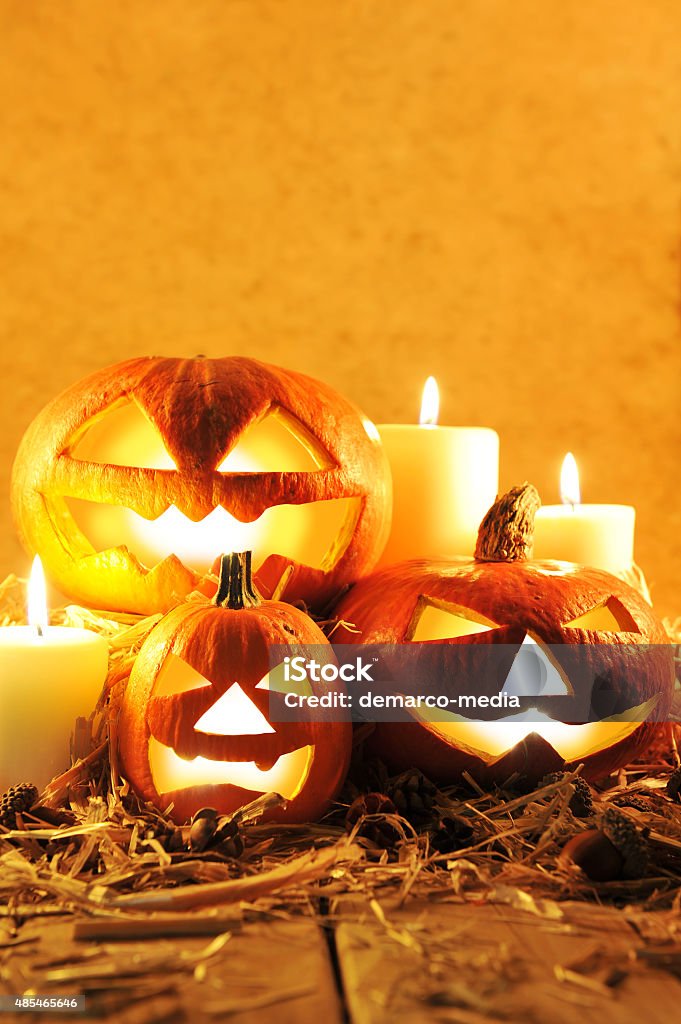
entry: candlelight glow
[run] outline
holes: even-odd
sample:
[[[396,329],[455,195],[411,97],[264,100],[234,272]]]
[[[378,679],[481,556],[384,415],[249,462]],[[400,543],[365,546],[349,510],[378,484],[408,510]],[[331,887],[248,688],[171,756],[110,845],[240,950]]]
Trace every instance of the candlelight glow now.
[[[420,417],[419,421],[420,425],[431,426],[437,425],[439,413],[439,391],[437,383],[434,377],[430,376],[426,380],[423,391]]]
[[[40,558],[36,555],[33,562],[28,585],[28,622],[40,637],[48,626],[48,615],[45,576]]]
[[[578,467],[575,458],[571,452],[567,452],[562,465],[560,483],[560,487],[561,499],[564,504],[577,505],[581,502]]]
[[[185,760],[152,736],[149,743],[149,757],[155,787],[159,793],[164,794],[189,787],[200,786],[233,785],[257,793],[276,792],[288,800],[293,799],[301,789],[309,772],[314,746],[308,745],[280,756],[272,767],[261,770],[254,761],[244,762],[217,761],[199,756],[191,760]]]
[[[194,726],[196,731],[211,735],[264,735],[275,731],[258,708],[248,697],[238,683],[234,682],[222,695],[200,718]]]
[[[433,730],[474,749],[480,750],[494,757],[499,756],[532,733],[536,733],[552,745],[559,755],[567,761],[583,758],[595,751],[611,746],[628,736],[639,727],[640,722],[603,721],[574,725],[558,722],[531,708],[528,712],[508,716],[493,722],[433,722],[429,725]]]
[[[163,794],[195,786],[231,785],[256,793],[275,792],[290,800],[296,796],[308,776],[314,752],[314,745],[306,745],[280,756],[272,763],[249,761],[214,760],[200,755],[192,759],[186,759],[152,736],[149,742],[149,758],[154,784],[158,792]],[[265,736],[276,731],[238,682],[234,681],[194,724],[195,731],[211,736]],[[212,685],[198,671],[171,652],[159,676],[154,694],[164,696],[204,689]],[[275,668],[254,687],[260,690],[270,690]],[[299,692],[312,693],[307,683]]]
[[[250,426],[234,448],[223,458],[217,468],[217,472],[234,473],[271,472],[309,472],[330,467],[332,463],[315,438],[287,413],[273,406],[260,420]],[[71,445],[70,454],[78,460],[108,465],[161,470],[178,470],[157,429],[135,403],[123,402],[97,417]]]
[[[271,506],[256,521],[243,523],[218,504],[199,521],[191,520],[173,504],[154,517],[127,507],[76,497],[65,497],[66,506],[82,534],[83,555],[90,549],[99,553],[125,547],[149,570],[172,555],[197,572],[206,573],[219,553],[232,550],[253,550],[254,569],[259,568],[269,554],[276,552],[313,568],[323,568],[342,554],[335,542],[339,536],[348,539],[361,509],[361,501],[353,497]],[[215,471],[220,474],[283,473],[312,473],[332,467],[331,460],[315,439],[284,411],[273,407],[261,420],[249,427],[236,446],[222,458]],[[169,471],[177,470],[156,428],[134,403],[125,403],[99,417],[73,445],[72,456],[77,459],[112,466],[127,466]]]
[[[100,552],[125,546],[150,570],[172,554],[200,573],[208,571],[217,555],[229,550],[252,550],[254,571],[274,551],[314,568],[321,568],[338,557],[334,542],[348,522],[352,527],[361,509],[361,500],[356,498],[339,498],[299,505],[280,505],[269,508],[253,523],[242,523],[219,505],[199,522],[191,522],[176,506],[171,506],[155,519],[150,520],[127,508],[71,498],[64,501],[92,550]]]
[[[627,712],[601,721],[571,724],[556,720],[534,708],[504,716],[492,721],[485,721],[437,709],[420,708],[416,715],[428,728],[460,746],[472,748],[492,757],[500,756],[533,733],[542,737],[567,762],[578,759],[626,738],[648,717],[657,702],[656,698],[651,702],[632,708]],[[554,696],[568,693],[571,689],[548,652],[527,633],[501,691],[514,696]]]

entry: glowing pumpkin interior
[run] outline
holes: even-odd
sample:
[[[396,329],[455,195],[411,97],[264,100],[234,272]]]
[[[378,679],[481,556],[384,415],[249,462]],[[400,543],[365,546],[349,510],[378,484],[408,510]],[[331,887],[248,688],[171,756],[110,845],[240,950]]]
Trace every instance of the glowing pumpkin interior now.
[[[300,792],[308,776],[314,754],[314,745],[306,745],[282,755],[272,765],[254,760],[246,761],[217,760],[199,756],[190,760],[179,756],[174,750],[151,735],[149,742],[149,762],[154,784],[158,793],[162,795],[191,787],[228,784],[259,793],[274,791],[291,801]],[[253,736],[256,747],[257,737],[274,733],[275,729],[236,680],[196,720],[193,726],[195,731],[210,736]],[[167,657],[154,686],[154,696],[168,696],[213,688],[213,684],[187,663],[171,652]],[[275,668],[254,687],[265,691],[270,688],[270,677],[279,670]]]
[[[612,746],[635,731],[642,720],[639,707],[631,709],[631,721],[607,720],[574,725],[556,721],[535,709],[505,716],[493,721],[482,721],[423,707],[414,711],[415,716],[449,741],[495,757],[503,754],[531,733],[536,733],[549,742],[567,763]],[[570,682],[540,640],[528,631],[517,653],[501,692],[524,697],[554,696],[573,693]],[[490,631],[501,626],[475,611],[441,601],[422,597],[417,604],[406,638],[415,642],[440,642]],[[567,629],[575,628],[613,633],[640,633],[633,618],[617,598],[611,597],[563,626]]]
[[[79,530],[80,556],[125,545],[148,569],[175,554],[184,565],[202,574],[209,570],[217,554],[224,550],[252,550],[255,569],[274,551],[313,568],[328,569],[338,561],[348,544],[361,506],[361,499],[353,497],[323,500],[300,504],[282,504],[267,509],[253,522],[240,522],[219,504],[199,521],[193,521],[173,504],[151,520],[130,508],[80,498],[62,498],[68,514]],[[178,472],[158,430],[135,402],[124,398],[90,421],[71,443],[66,454],[79,461],[104,465]],[[262,419],[251,425],[215,470],[224,474],[267,473],[312,473],[335,465],[308,430],[286,411],[273,405]]]

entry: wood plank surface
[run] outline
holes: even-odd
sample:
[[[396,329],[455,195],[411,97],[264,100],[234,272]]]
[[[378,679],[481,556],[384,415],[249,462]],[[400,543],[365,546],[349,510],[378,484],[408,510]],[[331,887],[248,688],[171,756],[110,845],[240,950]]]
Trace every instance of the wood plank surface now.
[[[414,901],[401,908],[375,903],[358,907],[354,901],[334,908],[328,923],[333,923],[347,1019],[352,1024],[481,1024],[496,1021],[550,1024],[665,1024],[677,1018],[681,997],[681,982],[674,974],[648,966],[670,955],[681,968],[681,946],[669,946],[669,914],[638,915],[635,930],[622,913],[611,908],[569,903],[560,904],[560,918],[541,917],[504,905]],[[310,918],[266,919],[242,923],[236,912],[217,920],[207,913],[192,916],[194,934],[143,938],[76,938],[85,919],[70,916],[34,918],[14,930],[7,919],[0,926],[0,992],[7,995],[32,991],[47,995],[86,994],[90,1016],[126,1024],[228,1020],[234,1024],[342,1024],[344,1016],[325,937]],[[18,1021],[66,1020],[64,1014],[15,1015]]]
[[[44,995],[86,994],[88,1017],[116,1020],[116,1024],[152,1024],[163,1021],[201,1023],[229,1018],[230,1024],[288,1024],[341,1024],[342,1015],[325,937],[315,923],[308,918],[261,920],[251,923],[227,920],[217,935],[196,935],[116,941],[78,941],[74,936],[74,918],[30,919],[13,936],[5,925],[0,934],[0,993],[13,995],[31,990]],[[69,1014],[16,1014],[17,1021],[71,1020]],[[16,1015],[2,1014],[3,1023]]]
[[[556,921],[498,905],[466,905],[442,902],[414,904],[386,911],[383,920],[369,909],[358,921],[355,908],[341,913],[335,939],[347,1006],[352,1024],[422,1024],[448,1022],[452,1024],[482,1024],[491,1020],[529,1024],[641,1024],[666,1024],[677,1018],[681,1001],[681,983],[673,974],[647,968],[636,956],[645,943],[618,910],[586,905],[560,904],[564,916]]]

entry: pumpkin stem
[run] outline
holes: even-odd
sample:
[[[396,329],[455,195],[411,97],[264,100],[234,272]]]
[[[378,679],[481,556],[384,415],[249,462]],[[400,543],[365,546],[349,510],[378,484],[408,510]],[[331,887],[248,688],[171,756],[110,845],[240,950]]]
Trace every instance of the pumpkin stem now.
[[[251,572],[251,551],[221,555],[218,590],[214,598],[214,604],[220,607],[236,610],[256,606],[261,603],[261,598],[253,584]]]
[[[475,553],[475,561],[524,561],[530,557],[534,536],[534,519],[541,502],[538,492],[533,485],[526,483],[521,486],[513,488],[496,500],[485,516],[480,526]]]

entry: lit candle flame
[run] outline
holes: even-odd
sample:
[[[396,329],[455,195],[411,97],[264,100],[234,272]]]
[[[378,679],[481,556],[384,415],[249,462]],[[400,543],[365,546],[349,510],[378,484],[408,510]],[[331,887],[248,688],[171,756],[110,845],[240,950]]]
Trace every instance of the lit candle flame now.
[[[422,402],[420,416],[420,425],[433,426],[437,425],[439,412],[439,392],[437,383],[434,377],[430,376],[426,380],[423,391]]]
[[[572,453],[568,452],[564,459],[561,472],[560,485],[561,500],[564,504],[577,505],[581,501],[578,469],[576,461]]]
[[[40,558],[36,555],[33,562],[28,585],[28,622],[38,636],[43,636],[48,624],[48,615],[45,576]]]

